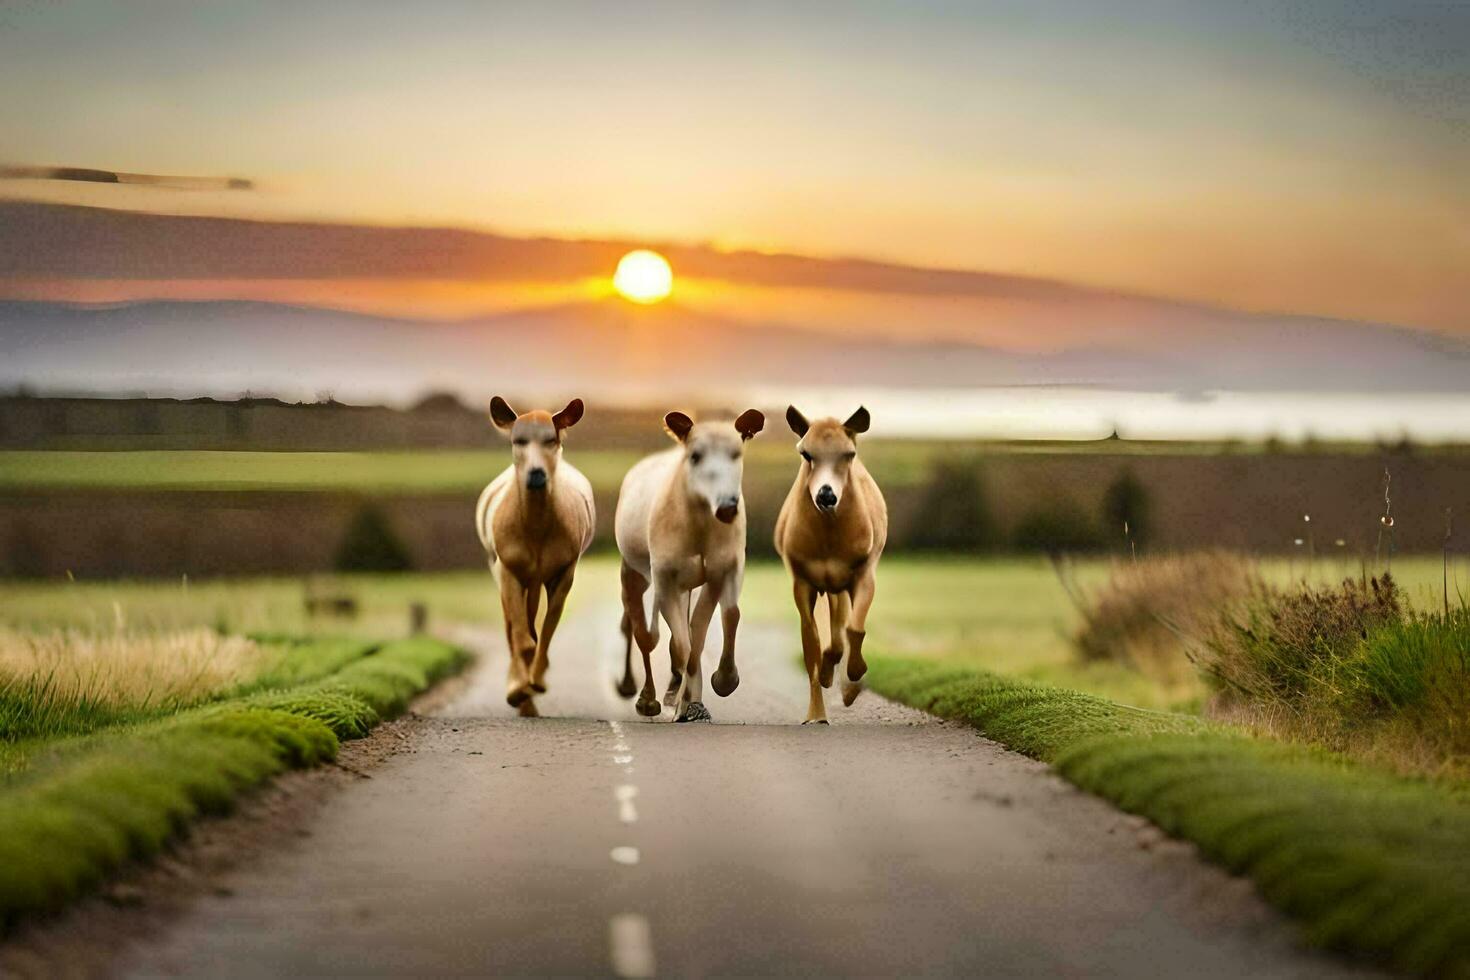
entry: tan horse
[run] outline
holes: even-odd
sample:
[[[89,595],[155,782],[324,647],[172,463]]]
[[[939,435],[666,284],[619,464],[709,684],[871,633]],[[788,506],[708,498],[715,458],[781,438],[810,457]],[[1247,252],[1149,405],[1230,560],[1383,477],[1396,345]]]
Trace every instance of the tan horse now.
[[[585,476],[562,458],[562,434],[583,417],[583,402],[576,398],[555,416],[540,410],[519,415],[498,395],[490,404],[491,421],[511,439],[513,463],[481,493],[476,510],[476,529],[489,557],[489,566],[498,583],[510,660],[506,700],[528,717],[537,714],[532,696],[546,691],[549,646],[571,588],[578,560],[592,542],[595,519],[592,487]],[[542,588],[548,598],[544,619],[537,631],[536,618]]]
[[[734,655],[746,550],[746,518],[742,492],[743,444],[762,430],[765,416],[751,408],[733,422],[694,422],[685,414],[671,411],[665,418],[665,428],[679,446],[641,460],[627,473],[620,490],[615,522],[616,539],[622,558],[623,631],[625,642],[625,672],[617,690],[626,698],[634,693],[631,663],[633,640],[638,642],[644,665],[644,682],[636,704],[639,714],[651,717],[661,714],[651,668],[651,653],[658,641],[658,622],[660,615],[669,626],[672,675],[664,702],[675,709],[677,722],[711,720],[702,700],[701,654],[716,603],[721,607],[724,643],[720,664],[710,680],[717,694],[728,697],[740,683]],[[653,617],[647,619],[643,598],[651,583],[654,590]],[[691,592],[701,589],[691,613]]]
[[[831,685],[835,668],[846,655],[847,663],[843,694],[844,703],[850,706],[862,689],[859,682],[868,669],[862,653],[868,612],[874,597],[876,568],[887,540],[888,516],[883,494],[857,455],[856,436],[869,430],[870,414],[861,407],[843,423],[831,418],[810,422],[793,406],[787,409],[787,422],[799,439],[797,448],[801,458],[797,476],[778,516],[774,544],[792,577],[794,599],[800,616],[802,647],[811,690],[806,723],[828,724],[823,689]],[[826,594],[830,626],[830,642],[824,651],[815,617],[816,599]]]

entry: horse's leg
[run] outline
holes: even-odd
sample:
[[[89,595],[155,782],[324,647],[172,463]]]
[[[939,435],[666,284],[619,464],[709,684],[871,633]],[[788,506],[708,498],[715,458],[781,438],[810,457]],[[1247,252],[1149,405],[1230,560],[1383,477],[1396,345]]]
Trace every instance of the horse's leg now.
[[[546,614],[538,637],[533,660],[530,666],[529,682],[532,689],[539,693],[546,691],[545,675],[549,665],[549,646],[556,630],[575,576],[575,564],[568,567],[547,585],[548,599]]]
[[[793,578],[793,597],[799,613],[804,662],[809,681],[809,708],[803,724],[827,724],[823,691],[820,683],[821,641],[814,615],[816,589],[809,583],[800,578]]]
[[[876,557],[863,567],[852,587],[852,612],[845,632],[849,649],[843,695],[844,704],[850,706],[862,690],[861,680],[868,668],[863,655],[863,644],[866,634],[866,619],[875,595],[876,583]]]
[[[647,621],[643,598],[649,587],[649,580],[625,563],[621,567],[621,578],[624,615],[628,619],[631,633],[639,648],[644,668],[644,681],[636,703],[638,714],[654,718],[662,712],[654,684],[651,666],[651,654],[658,641],[657,609],[650,627]],[[625,664],[625,675],[631,682],[631,664]]]
[[[850,601],[847,592],[829,592],[827,596],[830,629],[828,646],[823,652],[819,679],[823,688],[831,686],[836,666],[841,662],[846,650],[845,630],[850,612]]]
[[[511,706],[517,707],[532,696],[527,667],[536,646],[525,621],[527,606],[525,588],[509,569],[502,569],[500,584],[503,613],[506,625],[509,660],[506,700]]]
[[[707,582],[701,591],[690,619],[690,650],[683,688],[680,693],[678,721],[710,721],[710,715],[702,700],[702,655],[714,610],[718,602],[718,590],[714,583]]]

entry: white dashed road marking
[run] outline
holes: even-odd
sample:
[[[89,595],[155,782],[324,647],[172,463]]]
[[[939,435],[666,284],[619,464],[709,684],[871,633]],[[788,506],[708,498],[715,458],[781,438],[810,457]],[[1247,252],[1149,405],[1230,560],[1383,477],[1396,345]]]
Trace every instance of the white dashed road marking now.
[[[636,822],[637,818],[637,812],[633,801],[637,794],[636,786],[629,784],[623,784],[615,788],[615,795],[619,803],[619,817],[622,823],[629,824]]]
[[[628,978],[646,978],[655,976],[655,962],[649,923],[644,916],[636,914],[620,914],[612,917],[609,924],[609,943],[612,969],[617,976]]]
[[[650,926],[646,917],[635,913],[621,913],[612,916],[609,922],[609,953],[613,972],[619,977],[638,978],[655,976],[655,965]],[[622,783],[613,788],[620,821],[627,826],[637,821],[637,812],[634,802],[639,790],[631,783]],[[616,740],[613,749],[612,761],[626,774],[632,774],[633,754],[623,735],[622,724],[611,720],[609,726]],[[609,856],[614,863],[625,866],[636,866],[640,861],[640,852],[636,846],[621,845],[611,849]]]

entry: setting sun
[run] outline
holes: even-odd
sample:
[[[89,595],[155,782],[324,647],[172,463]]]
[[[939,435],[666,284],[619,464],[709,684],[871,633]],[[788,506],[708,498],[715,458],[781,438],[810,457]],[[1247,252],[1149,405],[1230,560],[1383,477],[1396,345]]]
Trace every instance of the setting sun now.
[[[618,293],[631,301],[643,304],[655,303],[667,297],[672,289],[673,275],[670,265],[664,257],[653,251],[640,249],[628,253],[621,258],[613,278],[613,284]]]

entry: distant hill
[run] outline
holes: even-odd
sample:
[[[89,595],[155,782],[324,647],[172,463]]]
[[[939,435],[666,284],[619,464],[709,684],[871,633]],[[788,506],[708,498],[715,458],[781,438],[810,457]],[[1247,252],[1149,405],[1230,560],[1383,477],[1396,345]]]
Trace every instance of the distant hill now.
[[[407,403],[426,390],[449,390],[477,404],[494,389],[563,391],[570,386],[597,396],[704,393],[762,385],[920,388],[1081,385],[1192,393],[1214,390],[1379,393],[1470,393],[1470,344],[1448,335],[1378,324],[1235,311],[985,271],[927,269],[866,260],[723,251],[703,246],[663,246],[682,276],[756,289],[760,301],[735,291],[716,303],[697,297],[642,309],[611,300],[544,306],[457,321],[405,319],[278,302],[159,299],[98,307],[53,301],[69,283],[143,283],[141,296],[169,297],[171,285],[208,282],[219,296],[239,296],[242,282],[324,281],[343,303],[364,283],[402,280],[563,284],[604,276],[632,242],[518,238],[460,229],[383,227],[166,215],[0,200],[0,296],[45,296],[45,301],[0,300],[0,386],[48,390],[233,395],[246,390],[298,399],[328,392],[350,400]]]
[[[316,308],[238,301],[192,302],[158,301],[99,307],[29,301],[0,301],[0,389],[231,395],[246,391],[304,399],[327,393],[349,400],[408,403],[430,389],[454,392],[477,404],[493,390],[565,390],[608,396],[736,390],[752,386],[937,387],[1080,384],[1163,391],[1470,392],[1470,348],[1443,336],[1393,327],[1298,318],[1195,314],[1154,351],[1089,345],[1045,354],[1004,350],[979,344],[835,337],[829,332],[716,317],[670,303],[634,310],[616,300],[559,306],[455,322],[403,320]]]
[[[621,255],[648,242],[513,237],[457,228],[371,226],[160,214],[0,199],[0,281],[6,277],[162,279],[302,279],[365,278],[551,281],[607,275]],[[1055,302],[1118,298],[1121,294],[1046,279],[976,271],[923,268],[867,260],[719,250],[710,247],[657,244],[682,274],[759,285]]]

